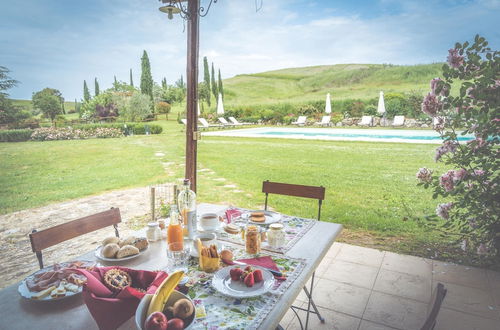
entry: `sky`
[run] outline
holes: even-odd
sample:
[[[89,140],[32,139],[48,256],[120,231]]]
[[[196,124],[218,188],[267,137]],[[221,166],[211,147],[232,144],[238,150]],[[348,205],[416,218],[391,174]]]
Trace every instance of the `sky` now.
[[[212,5],[208,15],[200,20],[200,65],[204,56],[220,70],[224,79],[240,74],[260,72],[284,68],[349,63],[387,63],[407,65],[446,61],[447,51],[455,43],[473,39],[476,33],[485,36],[493,49],[500,49],[500,0],[225,0],[219,0]],[[129,81],[129,69],[133,70],[134,84],[140,82],[140,59],[144,49],[149,53],[154,81],[160,82],[164,76],[169,84],[186,74],[186,32],[181,18],[177,14],[172,21],[157,9],[162,4],[157,0],[94,0],[78,1],[56,0],[26,0],[18,1],[0,0],[0,65],[11,69],[10,76],[21,83],[8,92],[12,98],[31,99],[32,93],[47,87],[59,89],[67,100],[82,99],[84,79],[93,93],[94,79],[98,79],[101,90],[111,87],[115,75],[119,81]],[[200,0],[203,6],[211,0]],[[200,80],[204,78],[201,65]]]

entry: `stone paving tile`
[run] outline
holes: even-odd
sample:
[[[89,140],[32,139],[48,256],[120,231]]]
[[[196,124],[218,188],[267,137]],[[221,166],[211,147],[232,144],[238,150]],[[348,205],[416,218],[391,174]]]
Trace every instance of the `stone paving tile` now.
[[[308,326],[308,329],[317,329],[340,330],[357,330],[361,319],[348,315],[323,308],[318,308],[320,313],[325,319],[325,324],[321,323],[318,317],[314,314],[310,314]],[[287,330],[296,330],[301,329],[300,324],[295,317],[288,325]],[[300,316],[304,326],[305,326],[306,316],[306,311],[300,311]],[[307,303],[303,305],[307,307]]]
[[[314,289],[313,297],[316,304],[318,306],[347,314],[357,317],[361,317],[362,315],[370,295],[370,291],[371,290],[333,281],[324,279],[320,279]]]
[[[345,244],[341,249],[336,258],[337,259],[350,262],[355,263],[377,267],[381,265],[385,252],[374,249],[361,247]]]
[[[378,275],[373,289],[377,291],[402,297],[416,300],[425,303],[429,303],[432,291],[432,282],[429,278],[392,271],[384,269],[381,269]]]
[[[372,322],[367,320],[361,320],[361,322],[358,330],[395,330],[393,329],[399,330],[403,330],[401,329],[390,327]]]
[[[442,306],[451,309],[488,318],[497,319],[499,318],[499,311],[488,291],[450,283],[444,283],[447,293]]]
[[[487,270],[487,274],[490,294],[492,295],[497,306],[500,311],[500,272],[489,270]]]
[[[369,289],[372,289],[376,279],[379,268],[375,267],[369,266],[348,262],[341,260],[334,260],[328,267],[326,271],[323,276],[323,278],[357,286]]]
[[[371,295],[362,318],[374,322],[397,328],[408,330],[419,329],[425,321],[427,313],[427,304],[408,299],[382,293],[373,291]]]
[[[325,257],[330,258],[335,258],[341,250],[342,246],[346,245],[347,244],[336,242],[334,242],[327,253]]]
[[[323,277],[329,266],[333,260],[332,258],[325,257],[317,268],[315,272],[316,275],[314,276],[319,277]]]
[[[401,255],[394,253],[390,252],[386,252],[382,264],[382,269],[385,269],[402,273],[413,275],[418,275],[424,277],[430,278],[432,275],[432,260],[406,255]]]
[[[434,330],[451,330],[449,329],[458,330],[491,330],[500,328],[500,321],[491,319],[484,318],[477,316],[461,312],[459,312],[445,308],[441,308],[437,319],[436,326]]]
[[[442,262],[438,261],[433,261],[433,277],[434,281],[452,283],[477,288],[487,290],[488,288],[488,281],[486,271],[485,269]]]
[[[297,319],[297,317],[290,307],[284,316],[280,321],[279,324],[286,330],[290,323],[294,322],[298,322]],[[302,307],[302,306],[304,303],[300,301],[296,300],[293,304],[293,306]]]

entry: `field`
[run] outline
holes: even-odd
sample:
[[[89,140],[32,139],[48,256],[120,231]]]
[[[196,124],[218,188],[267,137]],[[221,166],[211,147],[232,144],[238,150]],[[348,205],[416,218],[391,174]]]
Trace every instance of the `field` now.
[[[204,137],[199,143],[199,173],[198,192],[200,201],[229,204],[252,208],[262,207],[261,182],[266,179],[300,184],[324,185],[327,192],[322,219],[344,224],[347,229],[345,237],[359,241],[361,245],[382,246],[389,249],[423,255],[431,253],[426,247],[445,244],[436,234],[424,230],[411,221],[405,221],[407,217],[433,213],[436,203],[429,192],[416,186],[415,173],[422,166],[439,168],[432,160],[435,146],[382,143],[312,141]],[[184,174],[184,135],[179,124],[173,121],[158,121],[164,128],[164,133],[156,136],[138,136],[116,139],[102,139],[67,141],[9,143],[0,144],[1,159],[0,166],[1,176],[0,208],[3,213],[99,193],[110,190],[179,180]],[[316,205],[311,201],[273,197],[269,204],[282,212],[314,218]],[[164,153],[161,157],[155,156],[159,152]]]

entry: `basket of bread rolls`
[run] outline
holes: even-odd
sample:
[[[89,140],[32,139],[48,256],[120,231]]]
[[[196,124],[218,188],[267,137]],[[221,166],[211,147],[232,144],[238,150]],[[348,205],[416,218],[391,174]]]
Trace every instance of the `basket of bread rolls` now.
[[[206,272],[214,272],[219,269],[220,263],[219,254],[216,245],[212,244],[212,245],[206,247],[202,245],[200,238],[196,239],[196,244],[198,252],[200,269]]]

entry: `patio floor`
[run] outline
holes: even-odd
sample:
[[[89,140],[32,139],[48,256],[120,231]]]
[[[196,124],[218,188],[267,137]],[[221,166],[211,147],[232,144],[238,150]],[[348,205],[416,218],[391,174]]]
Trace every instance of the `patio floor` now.
[[[500,272],[448,263],[340,243],[335,243],[317,270],[313,297],[327,323],[321,324],[315,314],[310,317],[310,329],[352,329],[369,330],[402,329],[406,330],[420,329],[425,320],[432,292],[438,282],[443,283],[448,290],[440,312],[435,330],[449,329],[460,330],[485,330],[500,329]],[[290,309],[280,323],[286,329],[301,329],[298,320]],[[307,308],[305,294],[301,293],[297,298],[295,305]],[[300,312],[301,318],[305,321],[305,312]]]

